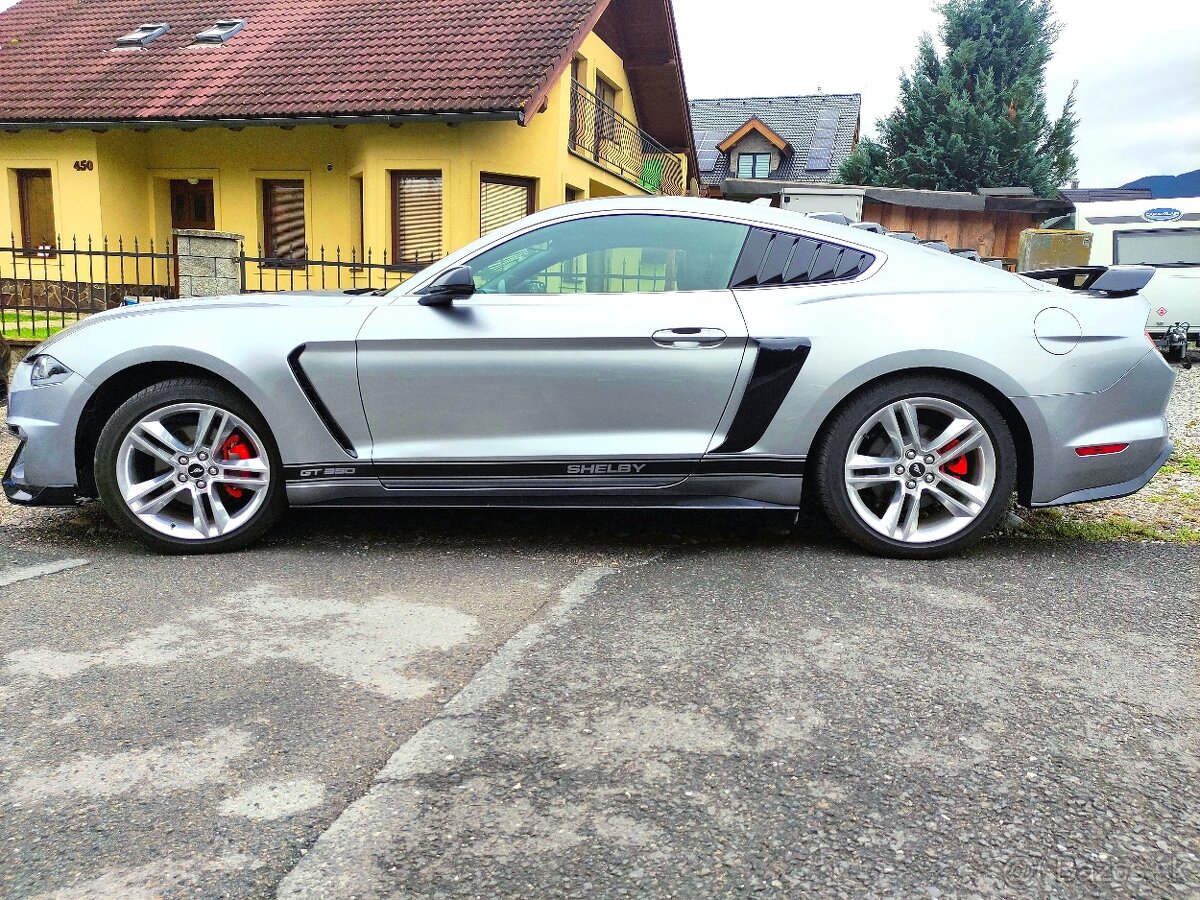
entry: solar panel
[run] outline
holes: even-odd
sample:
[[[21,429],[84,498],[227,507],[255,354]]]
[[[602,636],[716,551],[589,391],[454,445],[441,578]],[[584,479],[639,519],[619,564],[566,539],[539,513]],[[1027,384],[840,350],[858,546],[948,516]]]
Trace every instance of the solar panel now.
[[[806,171],[824,171],[831,168],[833,146],[835,134],[839,118],[838,114],[833,112],[823,112],[818,119],[814,129],[814,133],[806,164]]]
[[[832,149],[821,148],[810,150],[806,164],[806,171],[812,172],[830,170],[832,161]]]
[[[696,148],[698,152],[713,150],[722,138],[721,132],[709,130],[696,135]]]
[[[717,144],[727,135],[719,130],[707,130],[702,132],[697,132],[695,136],[695,143],[700,171],[706,173],[713,171],[722,155],[716,148]]]
[[[698,163],[699,167],[702,172],[710,172],[714,170],[721,155],[717,150],[706,150],[698,153]]]

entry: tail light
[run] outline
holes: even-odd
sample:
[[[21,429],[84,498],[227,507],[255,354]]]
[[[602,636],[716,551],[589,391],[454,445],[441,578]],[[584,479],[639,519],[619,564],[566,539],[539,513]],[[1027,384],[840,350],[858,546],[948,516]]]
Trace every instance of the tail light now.
[[[1092,445],[1081,447],[1075,449],[1076,454],[1081,457],[1088,457],[1117,454],[1127,449],[1129,445],[1126,443],[1110,443],[1108,444]]]

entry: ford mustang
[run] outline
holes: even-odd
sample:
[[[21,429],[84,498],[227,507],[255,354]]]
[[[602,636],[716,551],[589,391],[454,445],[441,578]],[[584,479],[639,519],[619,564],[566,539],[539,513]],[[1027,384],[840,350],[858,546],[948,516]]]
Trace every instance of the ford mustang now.
[[[16,367],[7,424],[20,443],[3,479],[10,502],[64,506],[95,497],[125,530],[161,551],[202,552],[246,547],[290,506],[520,506],[795,510],[811,500],[845,536],[872,552],[902,557],[930,557],[961,550],[994,529],[1012,500],[1037,508],[1117,497],[1145,486],[1172,451],[1164,412],[1175,376],[1143,334],[1148,304],[1137,294],[1153,270],[1098,267],[1019,275],[883,235],[768,208],[701,199],[616,198],[550,208],[484,237],[385,293],[298,293],[155,302],[94,315],[41,343]]]

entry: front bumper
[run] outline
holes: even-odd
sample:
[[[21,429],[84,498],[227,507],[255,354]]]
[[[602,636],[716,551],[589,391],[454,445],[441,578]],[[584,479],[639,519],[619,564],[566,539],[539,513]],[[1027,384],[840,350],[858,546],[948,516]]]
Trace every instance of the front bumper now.
[[[39,486],[26,483],[25,478],[24,453],[27,444],[22,440],[8,465],[3,476],[3,490],[10,503],[27,506],[74,506],[77,500],[74,486]]]
[[[11,502],[28,505],[69,505],[74,503],[78,484],[75,454],[76,427],[85,404],[94,389],[77,373],[61,383],[35,387],[30,382],[32,366],[24,362],[17,366],[13,376],[7,419],[8,431],[21,443],[4,474],[3,486],[5,494]]]

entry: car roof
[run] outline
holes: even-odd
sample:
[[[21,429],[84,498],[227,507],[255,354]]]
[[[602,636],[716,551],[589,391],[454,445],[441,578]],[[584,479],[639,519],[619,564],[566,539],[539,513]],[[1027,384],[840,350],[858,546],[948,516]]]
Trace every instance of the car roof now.
[[[805,233],[875,251],[892,258],[906,258],[921,265],[957,267],[969,275],[979,275],[982,280],[1004,282],[1011,274],[1003,270],[882,234],[764,205],[697,197],[653,197],[623,196],[578,201],[540,211],[520,222],[521,230],[538,221],[552,221],[568,215],[577,215],[589,213],[646,212],[663,213],[680,212],[734,219],[748,225],[789,230],[801,230]]]
[[[918,280],[929,279],[929,269],[944,273],[940,280],[952,281],[963,289],[1030,289],[1011,273],[954,255],[865,230],[763,205],[696,197],[656,197],[620,196],[576,201],[547,208],[499,229],[449,255],[441,264],[430,268],[440,270],[444,264],[455,265],[479,252],[485,242],[493,246],[543,224],[580,216],[625,213],[681,213],[733,220],[747,225],[804,233],[870,251],[901,266],[892,266],[896,275],[900,269],[912,269]],[[404,294],[420,289],[435,273],[431,270],[428,276],[419,275],[399,286],[395,293]]]
[[[873,249],[889,256],[914,251],[922,258],[930,252],[943,259],[958,259],[951,255],[897,240],[891,237],[790,211],[767,206],[726,200],[695,197],[652,197],[622,196],[577,201],[543,210],[521,221],[522,230],[539,221],[552,221],[568,215],[578,215],[590,212],[645,212],[662,213],[679,212],[735,219],[749,225],[790,230],[800,229],[807,233],[857,245],[865,249]]]

